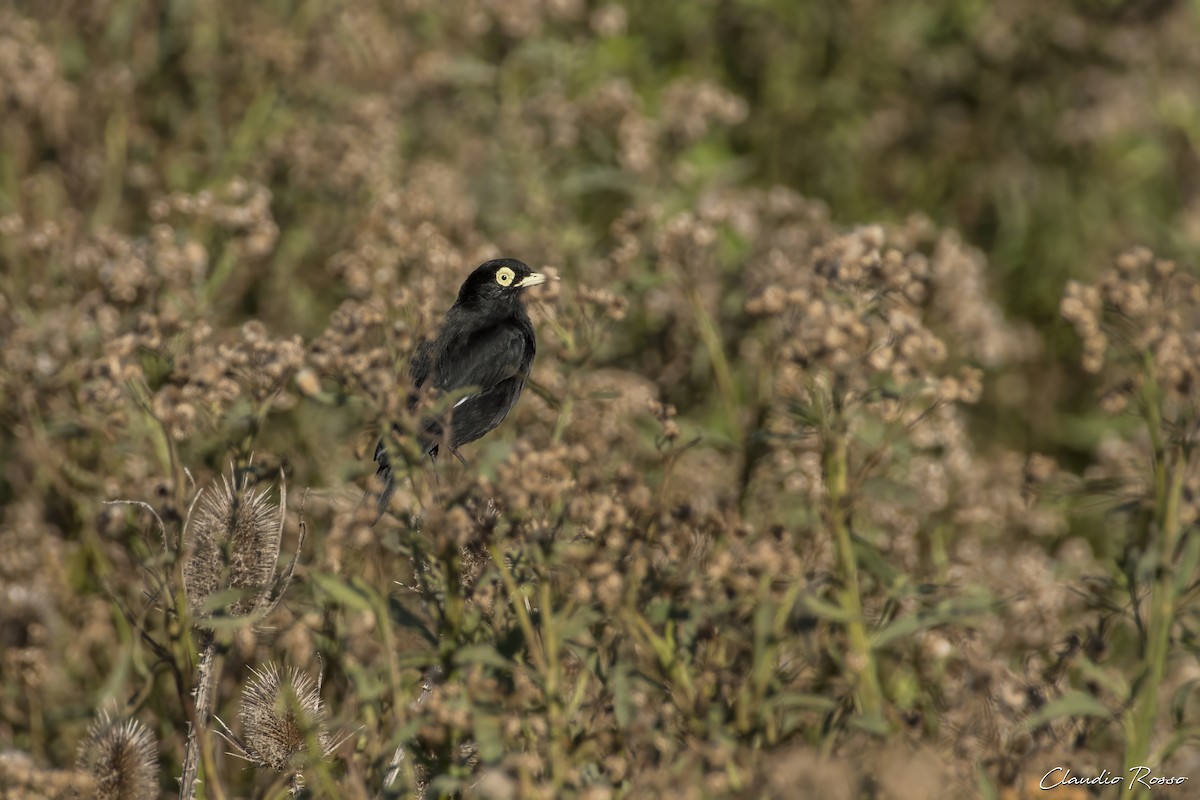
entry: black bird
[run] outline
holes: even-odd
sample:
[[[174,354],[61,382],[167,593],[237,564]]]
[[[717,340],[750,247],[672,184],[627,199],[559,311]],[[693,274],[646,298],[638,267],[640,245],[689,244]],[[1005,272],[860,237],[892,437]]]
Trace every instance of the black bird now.
[[[476,268],[464,281],[436,339],[420,343],[409,367],[414,391],[430,383],[439,396],[462,388],[469,391],[443,414],[422,419],[417,435],[423,452],[435,460],[442,446],[465,464],[459,446],[477,440],[499,425],[515,405],[529,375],[536,350],[535,332],[521,299],[524,289],[544,283],[548,279],[519,260],[505,258],[488,261]],[[376,448],[377,477],[384,483],[378,501],[378,520],[388,508],[395,481],[385,442],[381,438]],[[409,395],[409,410],[417,405],[416,391]]]

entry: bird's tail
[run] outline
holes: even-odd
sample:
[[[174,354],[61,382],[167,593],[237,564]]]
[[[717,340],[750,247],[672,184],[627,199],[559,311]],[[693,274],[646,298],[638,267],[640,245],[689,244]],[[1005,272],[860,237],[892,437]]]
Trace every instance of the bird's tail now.
[[[382,438],[377,443],[374,454],[374,460],[377,465],[376,480],[380,486],[376,500],[377,513],[370,526],[377,524],[389,507],[391,499],[395,491],[395,477],[393,473],[392,463]],[[372,489],[368,489],[364,496],[363,501],[372,494]]]
[[[391,457],[385,444],[388,434],[377,441],[374,453],[374,461],[377,465],[376,481],[379,485],[376,501],[377,513],[370,525],[375,526],[389,508],[391,499],[396,490],[396,480]],[[424,420],[425,430],[418,440],[422,447],[422,452],[430,457],[432,463],[436,463],[439,447],[438,440],[431,441],[429,433],[434,430],[441,432],[442,428],[440,423],[434,420]],[[375,488],[368,488],[359,505],[374,493]],[[397,434],[402,430],[398,425],[392,425],[391,434]],[[454,454],[465,464],[465,459],[454,449]],[[436,482],[436,472],[434,478]]]

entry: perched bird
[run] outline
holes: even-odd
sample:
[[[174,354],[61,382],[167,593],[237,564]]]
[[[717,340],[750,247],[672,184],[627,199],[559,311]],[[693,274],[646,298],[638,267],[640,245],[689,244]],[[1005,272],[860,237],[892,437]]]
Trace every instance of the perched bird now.
[[[476,268],[462,284],[455,302],[447,313],[438,337],[419,344],[409,369],[414,391],[432,385],[438,395],[465,389],[469,392],[443,414],[423,418],[417,435],[423,452],[435,460],[443,446],[462,462],[467,463],[457,448],[480,438],[499,425],[515,405],[529,375],[536,350],[535,332],[522,302],[523,290],[543,283],[548,279],[519,260],[506,258],[488,261]],[[383,485],[378,501],[378,520],[388,507],[396,483],[384,439],[379,440],[374,454],[378,476]],[[409,409],[416,407],[416,391],[409,396]]]

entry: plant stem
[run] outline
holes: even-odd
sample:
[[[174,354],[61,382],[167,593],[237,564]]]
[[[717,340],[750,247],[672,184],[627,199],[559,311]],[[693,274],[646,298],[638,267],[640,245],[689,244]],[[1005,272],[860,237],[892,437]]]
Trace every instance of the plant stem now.
[[[718,328],[706,311],[699,294],[694,288],[688,291],[688,297],[697,326],[699,337],[705,348],[710,361],[722,406],[727,419],[731,434],[740,448],[744,445],[746,431],[741,422],[740,405],[729,362],[726,356]]]
[[[1165,492],[1156,492],[1155,524],[1158,541],[1155,576],[1150,604],[1150,614],[1144,659],[1145,667],[1127,721],[1126,774],[1135,767],[1146,766],[1159,702],[1159,690],[1165,674],[1176,602],[1176,585],[1171,565],[1180,529],[1180,506],[1187,463],[1181,447],[1175,446],[1161,463]],[[1131,780],[1124,784],[1123,796],[1129,798],[1146,796],[1145,787]]]
[[[192,719],[189,723],[182,774],[180,781],[180,800],[191,800],[195,797],[201,749],[201,739],[205,733],[212,708],[213,667],[217,651],[215,637],[212,631],[201,631],[196,683]]]
[[[848,459],[846,439],[843,433],[835,430],[828,434],[824,446],[824,475],[826,487],[826,523],[833,535],[842,585],[841,604],[848,616],[847,631],[849,646],[847,664],[849,671],[857,677],[857,699],[860,710],[866,717],[882,719],[882,694],[871,647],[865,626],[856,557],[850,533],[848,505]]]
[[[550,740],[549,746],[551,778],[554,791],[560,791],[565,781],[566,771],[566,745],[568,733],[561,700],[562,680],[558,649],[556,623],[553,613],[549,583],[543,580],[539,586],[539,600],[543,632],[543,648],[545,655],[545,670],[544,679]]]
[[[498,545],[493,544],[488,547],[493,563],[497,568],[529,650],[530,658],[536,670],[544,673],[546,669],[546,656],[543,643],[536,632],[532,622],[526,598],[522,595]]]

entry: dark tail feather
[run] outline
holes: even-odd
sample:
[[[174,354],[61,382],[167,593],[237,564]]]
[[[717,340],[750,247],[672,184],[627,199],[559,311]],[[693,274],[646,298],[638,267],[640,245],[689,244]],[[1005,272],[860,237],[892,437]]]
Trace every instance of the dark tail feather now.
[[[378,466],[376,474],[377,481],[382,485],[376,502],[377,506],[377,513],[371,524],[372,528],[381,519],[388,509],[392,497],[395,491],[395,480],[390,459],[382,438],[377,444],[374,455],[374,460]]]
[[[377,513],[371,524],[372,528],[389,509],[391,499],[395,492],[396,486],[392,463],[385,444],[385,439],[381,438],[377,443],[374,454],[374,460],[377,465],[376,480],[381,486],[376,502],[377,506]],[[422,436],[419,440],[423,445],[425,454],[435,463],[439,452],[439,443],[430,442],[427,436]],[[466,461],[461,454],[453,450],[454,455],[465,465]],[[426,422],[428,428],[435,426],[440,433],[441,429],[440,424]],[[400,433],[399,426],[393,426],[392,434]],[[369,488],[364,495],[363,501],[373,493]],[[437,480],[436,471],[433,478]]]

